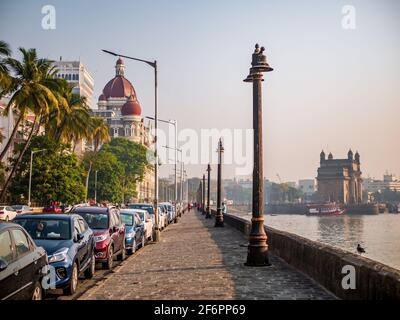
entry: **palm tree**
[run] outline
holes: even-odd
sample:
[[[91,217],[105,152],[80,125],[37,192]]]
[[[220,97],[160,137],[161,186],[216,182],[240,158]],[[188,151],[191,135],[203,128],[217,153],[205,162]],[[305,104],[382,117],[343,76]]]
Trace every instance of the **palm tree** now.
[[[10,56],[11,54],[11,50],[6,42],[0,40],[0,98],[7,92],[9,87],[10,87],[11,81],[9,74],[9,71],[6,64],[4,60]]]
[[[5,147],[0,156],[0,161],[3,159],[14,139],[20,123],[30,111],[34,114],[34,119],[29,132],[26,142],[14,164],[0,195],[0,201],[3,199],[10,181],[30,143],[32,137],[37,126],[41,124],[43,118],[46,118],[49,113],[58,108],[59,104],[56,94],[60,87],[60,79],[55,78],[55,70],[52,66],[50,60],[37,58],[36,49],[31,49],[27,50],[19,47],[19,50],[22,54],[22,61],[10,57],[5,60],[6,66],[14,73],[11,77],[13,89],[13,93],[6,109],[7,114],[13,107],[18,111],[19,116],[12,133]]]
[[[71,142],[75,145],[78,140],[85,139],[89,139],[91,130],[90,127],[91,120],[90,109],[86,103],[86,98],[77,94],[72,93],[72,87],[64,80],[60,94],[59,99],[62,98],[59,102],[60,106],[50,114],[47,120],[45,129],[47,134],[56,141],[67,143]]]
[[[110,141],[109,126],[105,123],[103,119],[99,117],[92,117],[90,123],[91,135],[89,140],[93,142],[94,148],[94,150],[96,153],[101,144],[106,143]]]
[[[90,156],[89,166],[86,178],[86,199],[88,195],[88,191],[89,179],[92,168],[93,162],[96,157],[98,149],[100,145],[109,141],[110,141],[109,126],[105,123],[103,119],[99,117],[91,117],[90,123],[89,127],[90,133],[87,139],[92,142],[94,146],[94,150]]]

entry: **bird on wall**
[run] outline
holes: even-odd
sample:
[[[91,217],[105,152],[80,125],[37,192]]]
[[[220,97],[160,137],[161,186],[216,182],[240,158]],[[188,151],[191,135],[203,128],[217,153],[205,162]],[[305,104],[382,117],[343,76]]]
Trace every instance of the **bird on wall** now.
[[[364,248],[360,246],[362,245],[358,244],[357,247],[357,251],[360,255],[361,254],[366,252]]]

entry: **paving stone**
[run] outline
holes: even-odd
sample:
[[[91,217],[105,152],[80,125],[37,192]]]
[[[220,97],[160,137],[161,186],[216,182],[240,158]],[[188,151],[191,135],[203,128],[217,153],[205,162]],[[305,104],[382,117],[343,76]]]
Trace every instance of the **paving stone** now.
[[[199,212],[193,211],[184,214],[177,224],[173,224],[161,233],[161,241],[147,246],[121,264],[115,272],[109,275],[98,285],[93,287],[79,297],[84,300],[97,299],[161,299],[220,299],[264,299],[337,299],[319,285],[274,255],[270,255],[271,267],[249,268],[244,266],[248,248],[241,246],[248,241],[242,233],[228,226],[221,228],[214,228],[214,221],[210,219],[206,220]]]

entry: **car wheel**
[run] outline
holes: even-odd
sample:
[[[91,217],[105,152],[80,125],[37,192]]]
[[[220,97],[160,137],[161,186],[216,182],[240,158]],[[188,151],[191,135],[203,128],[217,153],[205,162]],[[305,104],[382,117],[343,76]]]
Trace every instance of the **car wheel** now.
[[[108,251],[108,255],[109,253],[108,257],[107,262],[103,263],[103,267],[108,270],[111,270],[113,267],[113,259],[114,259],[113,255],[114,255],[113,251],[113,247],[111,245]]]
[[[95,255],[93,253],[92,255],[89,266],[88,267],[85,271],[85,278],[90,279],[94,276],[95,272],[96,263],[95,259]]]
[[[132,248],[127,250],[127,252],[130,256],[131,255],[136,252],[136,248],[137,244],[136,243],[136,239],[133,240]]]
[[[125,238],[123,241],[123,246],[121,250],[121,252],[118,256],[118,258],[117,256],[118,260],[122,261],[125,260],[126,256],[126,251],[125,242]]]
[[[65,290],[65,293],[69,295],[71,295],[75,293],[77,289],[78,285],[78,267],[76,263],[73,264],[73,265],[71,277],[70,282],[68,286]]]
[[[43,298],[43,293],[41,285],[39,282],[36,282],[34,288],[32,296],[32,300],[42,300]]]

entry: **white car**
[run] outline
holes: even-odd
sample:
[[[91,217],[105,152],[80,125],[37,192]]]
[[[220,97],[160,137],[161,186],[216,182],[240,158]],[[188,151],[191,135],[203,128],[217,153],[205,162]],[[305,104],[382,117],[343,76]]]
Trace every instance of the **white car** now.
[[[160,224],[159,229],[161,230],[167,227],[168,223],[168,214],[163,210],[165,210],[164,207],[159,205],[158,208],[159,215],[160,219],[159,224]]]
[[[17,216],[17,212],[10,206],[0,206],[0,220],[2,220],[7,221],[12,220]]]
[[[147,210],[137,209],[129,209],[136,212],[139,216],[144,225],[146,239],[152,241],[153,237],[153,231],[154,225],[153,227],[153,222],[150,215]]]

